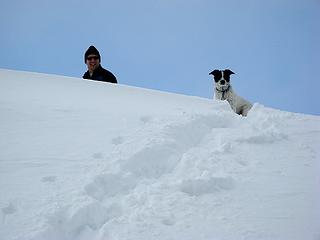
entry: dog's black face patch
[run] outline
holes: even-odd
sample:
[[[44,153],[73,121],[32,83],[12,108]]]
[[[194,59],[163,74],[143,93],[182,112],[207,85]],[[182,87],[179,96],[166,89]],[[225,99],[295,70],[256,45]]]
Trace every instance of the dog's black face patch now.
[[[218,82],[222,77],[222,72],[219,70],[215,70],[211,72],[210,71],[209,75],[213,75],[214,77],[215,82]]]
[[[230,75],[226,74],[225,70],[224,72],[224,76],[223,77],[226,82],[230,82]]]
[[[230,75],[235,73],[231,71],[232,70],[227,69],[223,71],[224,78],[228,83],[230,80]]]

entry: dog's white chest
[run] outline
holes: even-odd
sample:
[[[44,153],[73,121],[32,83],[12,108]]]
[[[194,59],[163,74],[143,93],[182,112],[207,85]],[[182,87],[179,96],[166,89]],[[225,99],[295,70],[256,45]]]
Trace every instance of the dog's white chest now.
[[[219,90],[215,89],[215,99],[220,100],[227,100],[231,107],[233,111],[244,116],[246,116],[249,110],[251,109],[252,105],[252,104],[243,98],[235,94],[230,86],[228,90],[226,91],[217,91]]]

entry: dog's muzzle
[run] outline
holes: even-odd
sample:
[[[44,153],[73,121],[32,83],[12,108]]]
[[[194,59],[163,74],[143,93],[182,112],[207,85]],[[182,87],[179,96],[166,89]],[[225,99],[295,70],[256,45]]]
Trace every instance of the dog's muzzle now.
[[[220,91],[224,91],[228,90],[230,85],[228,83],[226,80],[221,80],[216,84],[216,88]]]
[[[219,83],[221,85],[225,85],[226,83],[226,81],[224,80],[220,80]]]

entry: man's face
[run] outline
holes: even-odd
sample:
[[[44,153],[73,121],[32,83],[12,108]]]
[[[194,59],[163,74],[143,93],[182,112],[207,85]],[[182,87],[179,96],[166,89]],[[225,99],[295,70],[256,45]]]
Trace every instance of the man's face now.
[[[91,55],[88,56],[86,60],[86,63],[89,71],[92,72],[96,69],[97,69],[100,64],[100,60],[98,56],[96,55],[91,54]]]

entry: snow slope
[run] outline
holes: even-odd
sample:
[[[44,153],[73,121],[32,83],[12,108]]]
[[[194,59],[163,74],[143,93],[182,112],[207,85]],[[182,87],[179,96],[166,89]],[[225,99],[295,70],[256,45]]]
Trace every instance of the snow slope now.
[[[295,239],[299,240],[320,239],[320,190],[319,185],[320,117],[279,111],[256,103],[246,119],[234,114],[226,102],[217,101],[111,84],[66,77],[5,70],[1,69],[0,77],[0,240],[39,240],[160,240],[179,239],[188,240]]]

